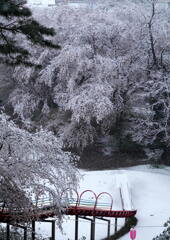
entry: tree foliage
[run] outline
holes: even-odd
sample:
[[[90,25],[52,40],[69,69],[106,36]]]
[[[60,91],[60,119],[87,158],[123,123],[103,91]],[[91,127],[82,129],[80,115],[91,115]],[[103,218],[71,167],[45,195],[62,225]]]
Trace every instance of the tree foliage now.
[[[115,133],[119,124],[126,121],[122,126],[119,134],[122,139],[130,138],[133,142],[138,143],[149,158],[160,158],[164,151],[169,148],[169,74],[168,67],[170,63],[169,33],[168,11],[156,4],[156,0],[151,0],[144,4],[127,1],[96,5],[93,9],[87,8],[72,9],[68,7],[60,7],[44,10],[40,9],[35,14],[36,18],[58,29],[56,42],[63,47],[59,51],[47,50],[42,52],[36,49],[32,61],[43,66],[42,70],[20,67],[16,68],[14,74],[15,88],[8,99],[13,108],[15,116],[24,122],[26,118],[35,128],[35,124],[44,124],[62,138],[66,147],[82,149],[88,145],[93,143],[99,134]]]

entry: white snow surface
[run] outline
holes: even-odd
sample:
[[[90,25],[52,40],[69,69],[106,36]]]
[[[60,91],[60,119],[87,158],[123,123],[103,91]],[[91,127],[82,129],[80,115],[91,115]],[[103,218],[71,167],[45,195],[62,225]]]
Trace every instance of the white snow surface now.
[[[46,6],[55,4],[55,0],[27,0],[28,5],[45,5]]]
[[[79,193],[87,189],[91,189],[97,194],[104,191],[109,192],[113,197],[113,209],[117,209],[121,210],[120,191],[119,192],[121,186],[123,198],[125,199],[125,209],[137,209],[137,215],[138,223],[136,227],[137,235],[137,240],[150,240],[158,234],[162,232],[164,229],[163,225],[170,216],[170,167],[163,167],[159,169],[154,169],[147,165],[144,166],[140,166],[117,170],[93,171],[80,171],[83,176],[80,183]],[[56,240],[74,240],[74,217],[70,217],[65,217],[63,224],[63,235],[57,228]],[[90,223],[82,219],[79,225],[79,240],[85,235],[86,240],[90,240]],[[98,220],[96,226],[96,240],[99,240],[107,236],[107,226],[105,222]],[[37,231],[45,237],[50,237],[51,226],[46,223],[37,224]],[[124,219],[118,219],[119,229],[124,223]],[[129,233],[119,239],[125,240],[130,239]],[[112,218],[111,233],[114,233],[114,220]],[[110,202],[109,198],[103,197],[101,201]],[[92,198],[92,194],[87,194],[84,198]]]
[[[79,5],[86,5],[87,3],[83,1],[77,2],[65,0],[56,2],[55,0],[27,0],[27,2],[28,6],[41,7],[45,7],[45,8],[49,6],[53,6],[57,4],[66,4],[70,6],[70,7],[74,7],[76,8],[81,6]]]

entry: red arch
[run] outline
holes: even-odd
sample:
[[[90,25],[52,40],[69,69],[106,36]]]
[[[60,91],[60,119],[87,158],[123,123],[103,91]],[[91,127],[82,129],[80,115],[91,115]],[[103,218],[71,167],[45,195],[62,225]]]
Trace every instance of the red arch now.
[[[90,192],[94,195],[95,199],[94,210],[95,208],[95,207],[97,199],[97,195],[91,190],[86,190],[84,191],[80,194],[79,203],[78,205],[80,205],[80,202],[83,194],[87,192]]]
[[[77,191],[77,190],[71,188],[70,190],[70,188],[66,188],[65,191],[64,189],[61,195],[61,200],[63,195],[63,194],[69,190],[74,191],[75,192],[77,197],[76,202],[75,208],[77,208],[78,205],[80,200],[79,199],[79,195]]]
[[[98,196],[97,196],[95,205],[94,210],[95,210],[97,206],[97,202],[100,196],[104,194],[108,195],[111,199],[110,212],[112,210],[113,204],[113,199],[111,195],[112,194],[110,194],[106,192],[101,192],[103,193],[98,194]]]

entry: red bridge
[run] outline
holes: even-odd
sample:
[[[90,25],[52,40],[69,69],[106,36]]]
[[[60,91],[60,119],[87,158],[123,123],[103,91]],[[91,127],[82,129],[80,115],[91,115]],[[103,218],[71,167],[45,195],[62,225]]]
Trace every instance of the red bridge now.
[[[108,223],[108,237],[110,234],[110,220],[104,218],[104,217],[115,218],[115,233],[117,230],[117,218],[128,218],[134,216],[138,210],[130,209],[124,209],[124,203],[120,188],[120,197],[122,206],[122,210],[117,210],[113,209],[113,200],[112,195],[106,192],[103,192],[97,195],[91,190],[87,190],[83,192],[79,195],[77,191],[73,190],[76,194],[76,198],[70,197],[72,198],[64,197],[64,195],[68,193],[66,189],[61,196],[61,200],[63,205],[63,209],[62,213],[66,215],[76,215],[75,224],[75,240],[78,240],[78,219],[81,218],[85,219],[91,222],[91,240],[95,240],[95,218],[109,222]],[[44,220],[50,217],[55,217],[57,211],[53,200],[48,198],[42,198],[36,201],[33,201],[33,207],[30,211],[30,217],[32,221],[32,227],[33,231],[32,236],[32,240],[36,239],[35,238],[35,221],[43,221],[52,222],[52,240],[55,239],[55,225],[52,220]],[[21,220],[24,213],[21,211],[15,211],[11,214],[8,210],[4,208],[0,208],[0,222],[4,222],[9,223],[11,222],[13,218]],[[82,197],[87,193],[93,194],[92,195],[91,199],[86,199]],[[99,200],[104,196],[109,198],[109,202],[102,202]],[[87,216],[91,217],[93,218],[87,218]]]

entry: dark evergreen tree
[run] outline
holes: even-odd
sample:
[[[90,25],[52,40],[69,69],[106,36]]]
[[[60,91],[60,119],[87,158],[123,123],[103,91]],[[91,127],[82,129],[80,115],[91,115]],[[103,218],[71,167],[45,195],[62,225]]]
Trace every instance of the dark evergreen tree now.
[[[167,228],[159,235],[152,239],[155,240],[170,240],[170,219],[164,224],[164,228],[165,227]]]
[[[17,0],[0,0],[0,63],[5,63],[10,65],[14,65],[23,64],[29,66],[33,65],[29,59],[31,53],[28,47],[23,45],[21,39],[24,38],[30,43],[34,45],[38,45],[43,47],[58,48],[60,47],[55,44],[50,40],[45,38],[45,36],[54,36],[55,32],[52,28],[48,28],[42,25],[33,18],[30,9],[26,7],[24,2],[21,2]]]

